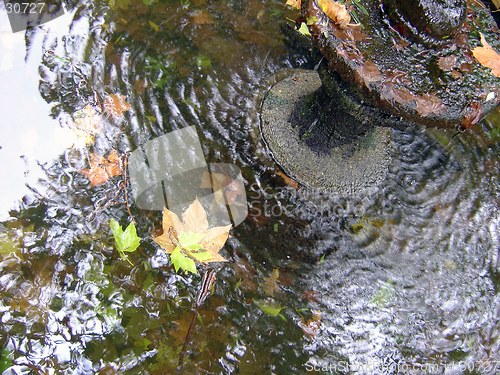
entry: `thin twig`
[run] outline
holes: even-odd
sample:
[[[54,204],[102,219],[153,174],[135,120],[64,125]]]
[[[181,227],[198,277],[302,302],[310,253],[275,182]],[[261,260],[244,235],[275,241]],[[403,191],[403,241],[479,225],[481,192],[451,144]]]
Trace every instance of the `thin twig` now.
[[[124,179],[125,188],[124,189],[126,205],[127,210],[131,218],[133,223],[136,224],[136,222],[130,210],[130,207],[128,199],[127,186],[126,186],[128,181],[127,178],[128,153],[124,153],[123,157],[122,158],[122,175]]]
[[[216,279],[216,272],[212,267],[206,270],[203,276],[200,290],[194,304],[194,314],[192,319],[184,342],[183,347],[179,355],[179,359],[178,366],[176,370],[176,374],[182,374],[184,356],[186,353],[192,331],[195,324],[199,309],[208,296],[213,285]]]

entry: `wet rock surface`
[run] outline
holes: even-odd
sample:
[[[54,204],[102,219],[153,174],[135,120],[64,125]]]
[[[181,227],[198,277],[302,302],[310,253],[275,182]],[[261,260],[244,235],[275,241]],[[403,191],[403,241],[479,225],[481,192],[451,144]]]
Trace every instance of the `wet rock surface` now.
[[[414,2],[362,0],[358,3],[362,6],[348,5],[348,10],[355,13],[361,23],[341,25],[326,15],[316,0],[302,2],[303,17],[309,20],[313,43],[327,60],[330,71],[334,71],[365,99],[369,106],[382,109],[394,115],[403,117],[407,121],[420,123],[427,126],[452,127],[459,125],[465,128],[471,127],[500,103],[499,79],[473,57],[471,50],[481,45],[481,34],[496,51],[500,49],[498,28],[488,9],[479,2],[445,1],[421,1],[413,8]],[[336,78],[323,75],[323,82]]]

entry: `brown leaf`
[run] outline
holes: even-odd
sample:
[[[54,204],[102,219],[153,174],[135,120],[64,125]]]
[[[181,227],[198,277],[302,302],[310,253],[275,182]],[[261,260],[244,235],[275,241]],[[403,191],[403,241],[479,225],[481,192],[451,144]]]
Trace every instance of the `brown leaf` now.
[[[122,112],[130,109],[131,105],[125,101],[126,96],[121,95],[111,94],[105,98],[104,106],[107,112],[116,117],[122,117],[123,113]]]
[[[256,278],[255,277],[256,273],[250,264],[246,259],[235,256],[235,260],[232,266],[234,273],[234,277],[240,279],[241,283],[239,288],[242,290],[247,290],[255,291],[257,288]]]
[[[198,26],[206,24],[211,24],[212,22],[208,12],[204,12],[200,11],[201,12],[197,12],[192,15],[193,22]]]
[[[210,174],[209,172],[205,171],[202,176],[201,181],[200,188],[213,188],[216,198],[216,200],[223,204],[225,203],[223,196],[216,192],[222,190],[225,194],[228,204],[234,204],[238,199],[238,197],[243,197],[244,189],[240,182],[235,180],[231,180],[229,176],[225,174],[219,173],[214,173]]]
[[[395,101],[401,104],[406,104],[412,101],[417,99],[417,95],[416,95],[405,87],[399,87],[391,83],[384,85],[381,94],[381,99],[386,101],[391,102]]]
[[[306,323],[303,317],[299,323],[299,326],[308,337],[312,340],[312,338],[318,335],[321,324],[322,323],[318,320],[313,320],[309,319]]]
[[[356,47],[355,42],[348,40],[343,40],[336,48],[337,54],[347,60],[356,62],[360,65],[364,63],[363,55],[360,50]]]
[[[402,71],[396,70],[392,70],[385,73],[384,82],[386,84],[407,84],[412,82],[407,78],[408,73]]]
[[[480,121],[482,114],[482,107],[480,103],[472,103],[471,105],[466,108],[464,112],[465,112],[464,116],[461,122],[461,126],[463,130],[465,130],[475,125]]]
[[[345,6],[345,5],[336,2],[332,0],[316,0],[319,7],[332,21],[340,26],[340,27],[345,28],[350,23],[351,17]]]
[[[473,56],[484,66],[491,69],[491,73],[496,76],[500,78],[500,56],[487,42],[482,33],[480,32],[481,42],[484,47],[475,47],[472,51]]]
[[[91,183],[91,187],[102,184],[108,181],[109,177],[105,170],[99,167],[94,166],[89,169],[81,169],[77,171],[82,174],[88,178],[89,179]]]
[[[309,290],[301,293],[304,297],[310,301],[317,303],[319,303],[321,298],[321,294],[319,292],[311,290]]]
[[[120,175],[122,172],[120,165],[120,159],[115,150],[113,149],[107,157],[108,161],[104,166],[106,171],[109,176],[113,176]]]
[[[456,67],[455,66],[457,61],[457,56],[455,55],[447,55],[449,56],[440,57],[438,61],[438,66],[444,71],[449,71]]]
[[[274,292],[279,292],[278,280],[279,276],[279,270],[277,269],[273,269],[273,270],[270,277],[264,277],[264,282],[260,284],[264,292],[265,293],[272,297],[274,297]]]
[[[230,184],[226,186],[226,193],[227,201],[229,205],[236,203],[238,199],[240,196],[242,201],[244,194],[244,189],[242,185],[239,181],[233,180]],[[246,206],[246,201],[245,204]]]
[[[144,79],[136,78],[135,81],[133,88],[139,95],[143,95],[148,87],[150,87],[149,83],[147,79]]]
[[[371,61],[366,61],[363,65],[359,66],[355,73],[355,78],[356,82],[370,88],[370,83],[382,81],[383,77],[376,64]]]
[[[418,113],[420,115],[424,117],[433,114],[439,115],[441,113],[446,109],[446,106],[442,103],[441,99],[436,96],[432,94],[423,94],[418,96],[416,100],[416,107],[414,108]]]
[[[108,181],[111,177],[123,174],[122,173],[120,163],[120,159],[114,150],[113,149],[106,159],[100,155],[92,154],[91,152],[90,169],[81,169],[77,171],[84,175],[89,179],[91,183],[91,187],[102,184]]]

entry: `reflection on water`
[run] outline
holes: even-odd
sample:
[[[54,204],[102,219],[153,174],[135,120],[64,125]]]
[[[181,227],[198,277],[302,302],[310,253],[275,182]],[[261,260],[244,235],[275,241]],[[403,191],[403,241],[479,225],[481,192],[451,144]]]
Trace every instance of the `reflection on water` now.
[[[240,167],[245,184],[249,213],[247,219],[234,229],[223,253],[231,262],[219,265],[215,292],[200,309],[200,316],[185,363],[186,373],[274,373],[278,374],[323,373],[393,374],[492,373],[499,354],[498,180],[500,118],[498,113],[461,136],[441,130],[393,131],[394,156],[387,178],[377,191],[363,197],[339,197],[287,185],[259,139],[259,99],[271,75],[285,67],[310,67],[309,56],[286,47],[280,30],[285,14],[293,18],[293,11],[283,11],[283,2],[255,0],[224,2],[100,2],[81,4],[74,10],[72,28],[46,38],[43,29],[27,34],[29,44],[41,39],[39,90],[52,115],[65,128],[73,130],[75,112],[110,94],[125,95],[132,108],[120,119],[104,117],[104,131],[96,136],[92,152],[106,156],[114,148],[119,154],[134,150],[166,132],[195,125],[207,163],[230,163]],[[29,194],[0,226],[0,333],[0,344],[11,374],[44,372],[86,374],[172,374],[192,315],[191,306],[200,277],[174,273],[167,255],[150,240],[161,232],[161,212],[141,210],[130,202],[142,246],[129,256],[133,265],[119,259],[108,223],[112,217],[124,224],[130,219],[125,204],[110,205],[88,220],[96,205],[115,188],[116,179],[90,189],[88,180],[76,170],[87,167],[85,149],[68,148],[49,161],[39,157],[44,173],[36,192]],[[63,59],[70,57],[79,74]],[[61,59],[42,54],[50,50]],[[1,109],[12,104],[6,98]]]
[[[46,33],[38,33],[32,37],[32,45],[28,49],[25,44],[25,36],[23,32],[13,34],[10,28],[7,13],[2,10],[0,14],[0,80],[2,87],[0,94],[0,100],[2,104],[1,121],[2,138],[0,142],[0,173],[3,179],[0,189],[0,216],[3,220],[8,217],[8,210],[14,208],[17,200],[29,191],[25,184],[35,185],[37,180],[43,176],[43,171],[38,167],[37,162],[45,163],[55,158],[74,143],[76,138],[71,130],[61,128],[56,120],[52,119],[49,115],[50,109],[40,95],[39,88],[39,67],[42,55],[41,49],[33,46],[40,46],[45,38],[50,39],[71,22],[71,16],[67,15],[44,26]]]

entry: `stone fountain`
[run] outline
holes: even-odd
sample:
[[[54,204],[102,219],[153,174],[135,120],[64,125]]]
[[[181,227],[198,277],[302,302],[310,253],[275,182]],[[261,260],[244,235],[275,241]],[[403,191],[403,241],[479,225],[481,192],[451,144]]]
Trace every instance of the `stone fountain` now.
[[[499,30],[488,8],[477,0],[358,0],[341,5],[331,0],[303,0],[301,7],[301,15],[297,21],[307,23],[314,47],[320,51],[322,57],[315,71],[294,70],[280,73],[262,103],[261,122],[263,137],[278,164],[292,177],[303,184],[328,193],[345,194],[358,194],[375,188],[385,177],[391,157],[390,128],[405,128],[418,124],[428,127],[455,128],[462,132],[476,124],[500,103],[500,79],[474,57],[474,48],[483,46],[485,40],[495,51],[500,51]]]

